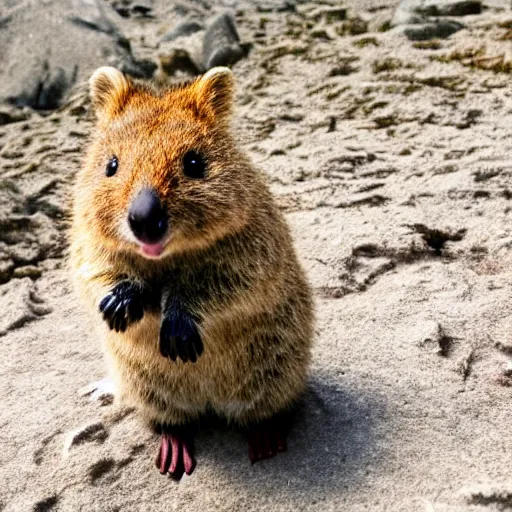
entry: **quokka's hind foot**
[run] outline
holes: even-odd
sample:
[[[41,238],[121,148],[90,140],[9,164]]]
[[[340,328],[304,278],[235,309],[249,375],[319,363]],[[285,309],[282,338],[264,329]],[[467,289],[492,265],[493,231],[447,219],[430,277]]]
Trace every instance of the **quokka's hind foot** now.
[[[291,414],[279,414],[272,418],[250,424],[247,430],[248,448],[248,452],[249,458],[252,464],[258,461],[273,457],[279,453],[287,451],[287,437],[290,427],[292,419]]]
[[[193,441],[196,430],[192,427],[188,428],[184,427],[162,427],[161,440],[155,463],[161,474],[169,474],[174,480],[180,480],[184,474],[191,475],[195,469],[196,463],[193,453]]]

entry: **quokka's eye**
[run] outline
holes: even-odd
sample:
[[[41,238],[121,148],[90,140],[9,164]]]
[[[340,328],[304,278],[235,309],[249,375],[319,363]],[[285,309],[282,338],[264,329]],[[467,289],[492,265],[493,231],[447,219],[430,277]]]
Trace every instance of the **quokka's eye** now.
[[[183,172],[186,177],[194,179],[200,179],[206,177],[206,166],[205,162],[203,158],[200,154],[193,150],[191,150],[184,155],[183,160]]]
[[[111,176],[115,175],[118,169],[118,160],[116,156],[112,156],[109,160],[106,166],[105,173],[107,177],[111,177]]]

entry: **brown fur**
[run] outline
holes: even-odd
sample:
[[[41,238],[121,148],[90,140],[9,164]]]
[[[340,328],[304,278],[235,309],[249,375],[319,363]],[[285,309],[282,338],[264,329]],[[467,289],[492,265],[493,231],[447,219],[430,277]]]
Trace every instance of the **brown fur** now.
[[[264,179],[236,145],[228,130],[234,89],[230,70],[218,67],[191,83],[158,93],[131,82],[111,68],[101,68],[91,78],[91,92],[99,123],[75,187],[74,214],[71,235],[71,263],[77,288],[101,330],[110,371],[123,398],[138,407],[146,418],[156,423],[181,424],[211,410],[242,425],[264,419],[290,407],[303,392],[310,355],[313,317],[310,290],[295,254],[285,220],[275,204]],[[205,351],[196,363],[173,362],[160,354],[158,345],[161,311],[147,309],[142,320],[120,333],[110,331],[98,312],[98,303],[124,275],[151,285],[157,295],[171,287],[184,295],[191,310],[198,318]],[[142,186],[152,186],[157,190],[170,218],[170,234],[161,259],[148,259],[140,254],[137,243],[131,239],[125,218],[131,201]],[[191,180],[182,175],[182,155],[191,148],[201,152],[207,161],[208,175],[204,180]],[[108,159],[115,154],[119,160],[119,171],[111,178],[103,173]]]

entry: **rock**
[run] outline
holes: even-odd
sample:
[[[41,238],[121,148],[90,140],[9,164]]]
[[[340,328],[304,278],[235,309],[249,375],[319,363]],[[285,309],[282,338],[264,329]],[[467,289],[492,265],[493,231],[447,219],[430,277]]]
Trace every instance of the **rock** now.
[[[347,7],[338,7],[322,6],[312,11],[312,12],[307,16],[316,21],[322,21],[328,24],[342,21],[347,18]]]
[[[112,65],[135,77],[146,78],[152,76],[157,64],[147,61],[139,61],[132,54],[129,42],[122,34],[115,23],[117,13],[98,0],[73,0],[67,3],[56,0],[37,1],[29,0],[23,8],[6,8],[0,33],[0,45],[3,51],[3,65],[0,71],[0,100],[19,107],[28,106],[36,109],[49,110],[57,108],[73,85],[87,79],[94,69],[102,65]]]
[[[131,13],[129,7],[127,6],[122,2],[114,2],[112,5],[113,9],[121,16],[125,18],[129,18]]]
[[[132,5],[128,5],[128,1],[124,0],[112,2],[112,7],[121,17],[128,18],[132,16],[141,17],[153,17],[152,12],[153,8],[151,2],[147,1],[140,1]]]
[[[482,2],[479,0],[424,0],[423,4],[421,7],[421,13],[430,16],[462,16],[480,14],[482,11]]]
[[[14,269],[13,276],[17,278],[29,277],[33,279],[39,278],[42,274],[42,270],[34,265],[27,265],[25,266],[18,267]]]
[[[360,16],[355,16],[349,18],[337,26],[336,30],[339,35],[359,35],[368,32],[368,22]]]
[[[134,15],[142,17],[152,17],[152,6],[147,2],[139,2],[137,3],[132,5],[131,10]]]
[[[171,49],[168,53],[159,55],[160,63],[163,72],[167,75],[172,76],[178,71],[182,71],[195,75],[199,74],[201,70],[198,68],[187,51],[183,49]]]
[[[203,40],[205,32],[204,28],[200,23],[193,21],[186,21],[175,26],[172,31],[163,36],[160,40],[159,45],[159,69],[155,77],[162,84],[166,83],[166,76],[172,76],[179,72],[183,72],[194,76],[205,71],[203,63]]]
[[[147,79],[152,78],[154,72],[157,68],[157,64],[155,62],[148,60],[140,60],[136,61],[132,59],[126,59],[119,62],[110,64],[117,68],[124,73],[129,75],[135,78],[143,79]]]
[[[395,28],[395,32],[402,33],[410,40],[419,41],[441,38],[446,38],[465,27],[463,24],[448,18],[442,18],[446,15],[455,16],[459,16],[467,14],[475,14],[481,12],[481,2],[476,0],[402,0],[395,12],[393,19],[391,21],[390,26]]]
[[[208,27],[204,36],[203,49],[203,65],[206,70],[216,66],[228,66],[235,63],[247,54],[240,44],[240,40],[233,17],[227,13],[223,13],[214,19]]]
[[[391,22],[391,26],[424,23],[430,21],[429,17],[446,16],[461,16],[481,13],[482,9],[482,5],[480,0],[402,0],[396,10],[393,18]]]
[[[180,37],[187,36],[195,33],[203,29],[203,26],[199,23],[195,21],[186,21],[177,25],[173,30],[162,37],[161,41],[172,41]]]
[[[23,121],[29,118],[29,113],[25,111],[18,109],[8,105],[2,105],[0,108],[0,126],[16,122]]]
[[[257,12],[265,13],[272,12],[296,12],[297,8],[296,1],[294,0],[282,0],[280,1],[272,0],[270,1],[258,1],[256,4],[256,8]]]
[[[166,75],[171,76],[180,71],[194,75],[196,75],[204,71],[203,62],[203,44],[202,39],[204,27],[199,22],[193,21],[186,21],[179,24],[170,32],[163,36],[160,42],[162,50],[159,55],[160,67],[162,72]]]
[[[404,25],[395,28],[393,32],[402,33],[411,41],[422,41],[434,39],[443,39],[464,28],[464,25],[452,20],[439,20],[439,21],[417,24]]]
[[[116,26],[104,11],[101,5],[94,0],[72,0],[71,4],[73,9],[66,17],[70,22],[80,27],[88,28],[88,29],[109,34],[121,35]]]
[[[66,92],[76,80],[76,65],[73,69],[71,73],[67,73],[63,68],[57,65],[51,69],[48,60],[41,60],[28,78],[23,89],[15,96],[8,96],[6,99],[17,106],[28,106],[44,110],[48,110],[57,108],[62,100]]]

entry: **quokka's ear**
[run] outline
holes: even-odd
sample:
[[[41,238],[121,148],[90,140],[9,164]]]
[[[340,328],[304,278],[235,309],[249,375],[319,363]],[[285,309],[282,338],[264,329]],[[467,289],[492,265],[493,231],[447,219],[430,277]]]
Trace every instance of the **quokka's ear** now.
[[[234,88],[235,82],[233,74],[229,68],[225,67],[214,67],[195,81],[192,85],[198,109],[216,122],[227,123],[231,115],[233,104]]]
[[[89,80],[89,88],[91,100],[98,119],[101,121],[108,122],[122,111],[128,99],[133,91],[132,83],[118,70],[112,67],[105,66],[97,69],[93,74]]]

